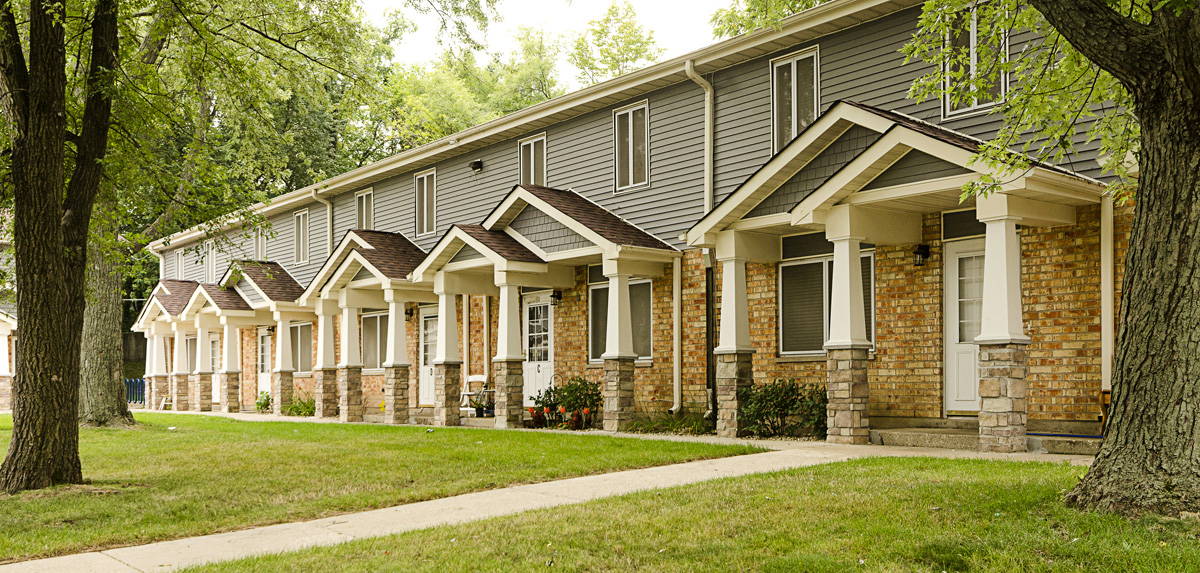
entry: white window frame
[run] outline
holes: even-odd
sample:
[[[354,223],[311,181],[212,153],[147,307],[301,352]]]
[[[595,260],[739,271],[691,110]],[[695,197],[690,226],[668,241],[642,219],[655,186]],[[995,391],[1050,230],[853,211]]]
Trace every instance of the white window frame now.
[[[307,264],[309,261],[310,252],[309,245],[309,223],[310,221],[308,208],[293,212],[293,219],[294,263],[298,265]]]
[[[613,168],[614,194],[649,187],[651,178],[651,154],[649,101],[643,100],[614,110],[613,115],[614,159]],[[637,147],[633,144],[632,131],[632,120],[633,112],[638,109],[642,109],[645,115],[644,128],[645,145],[644,149],[645,181],[633,181],[634,149]],[[618,157],[621,152],[617,124],[624,117],[628,118],[630,130],[630,146],[628,150],[631,181],[629,185],[621,186],[619,180],[619,168]]]
[[[777,98],[776,69],[784,65],[792,65],[791,84],[791,96],[790,103],[792,110],[791,128],[792,140],[803,130],[797,126],[798,113],[797,102],[797,75],[795,69],[795,62],[807,58],[813,58],[813,121],[815,122],[820,114],[821,91],[820,72],[820,55],[819,46],[813,46],[770,61],[772,130],[773,151],[777,152],[788,144],[791,140],[783,142],[777,141],[779,119],[776,104]]]
[[[221,372],[221,350],[220,335],[216,334],[210,334],[209,336],[210,362],[211,372]]]
[[[388,318],[390,314],[386,311],[362,313],[359,331],[360,341],[359,347],[364,371],[383,371],[383,364],[387,361],[386,354],[387,334],[386,329],[380,329],[381,322],[380,317]],[[365,351],[366,331],[365,324],[368,319],[374,320],[376,323],[377,351],[379,364],[376,366],[367,366]]]
[[[955,119],[980,115],[986,113],[1004,100],[1008,90],[1008,74],[1003,72],[1000,76],[1000,90],[998,95],[994,100],[982,103],[976,97],[971,105],[955,109],[950,109],[952,104],[950,87],[949,69],[943,68],[944,73],[942,105],[942,119]],[[970,24],[968,46],[970,62],[970,77],[973,82],[978,70],[978,42],[977,31],[979,2],[970,6]],[[1005,62],[1009,56],[1009,42],[1006,35],[1001,48],[1002,58]],[[944,41],[948,46],[951,40],[949,31]]]
[[[833,255],[823,254],[782,261],[777,267],[776,288],[776,308],[777,312],[776,345],[779,356],[822,356],[826,354],[826,350],[800,351],[783,351],[783,317],[784,301],[782,300],[783,286],[782,282],[783,278],[782,268],[795,265],[820,263],[822,267],[822,288],[830,288],[829,263],[834,260]],[[869,307],[871,311],[871,332],[869,338],[871,345],[870,350],[874,351],[878,325],[877,324],[876,299],[877,279],[875,271],[875,249],[865,249],[860,252],[860,258],[870,258],[871,278],[870,282],[871,286],[870,292],[864,292],[864,298],[869,298]],[[825,291],[822,298],[823,310],[823,340],[829,341],[829,329],[831,292]]]
[[[312,370],[311,363],[313,359],[312,354],[312,339],[311,332],[315,331],[315,325],[311,322],[291,322],[289,326],[288,334],[289,338],[288,345],[292,344],[293,336],[293,331],[299,331],[305,326],[310,326],[309,347],[309,351],[308,355],[311,367],[307,370],[301,370],[301,363],[299,351],[301,350],[303,337],[296,336],[296,346],[292,348],[292,354],[293,368],[296,374],[310,374]]]
[[[186,255],[184,250],[181,249],[174,252],[175,264],[175,277],[179,280],[186,280],[184,267],[186,263]]]
[[[193,335],[191,336],[185,336],[184,340],[185,346],[185,356],[187,360],[187,369],[186,371],[188,374],[195,373],[198,359],[198,344],[199,344],[197,336]]]
[[[437,208],[436,169],[430,169],[418,173],[414,175],[414,236],[421,236],[431,234],[435,232],[437,224]],[[425,185],[425,202],[432,202],[433,207],[429,210],[433,213],[433,221],[422,221],[426,224],[424,229],[418,225],[422,222],[420,210],[422,202],[417,200],[417,196],[418,190],[417,185],[417,181],[424,178],[427,179]]]
[[[608,290],[610,284],[606,282],[588,285],[587,313],[588,327],[587,333],[588,345],[588,362],[592,364],[603,364],[603,358],[597,359],[591,358],[593,354],[592,341],[592,331],[594,323],[592,313],[592,306],[593,292],[600,289]],[[649,363],[653,361],[654,347],[654,321],[650,320],[650,356],[639,356],[634,360],[639,363]],[[650,302],[651,312],[653,312],[654,296],[653,280],[648,279],[638,279],[627,282],[629,286],[644,284],[650,284]],[[607,332],[605,338],[607,341]]]
[[[356,229],[373,230],[374,226],[373,189],[368,189],[355,193]],[[363,212],[364,204],[366,207],[366,213]]]
[[[253,253],[255,260],[268,260],[267,249],[267,235],[265,231],[259,229],[255,231],[253,249]]]
[[[518,147],[519,177],[519,181],[524,182],[526,173],[525,156],[525,148],[529,147],[531,156],[530,167],[533,168],[532,156],[534,152],[536,142],[540,140],[542,143],[542,181],[536,181],[532,176],[530,179],[530,184],[538,186],[546,186],[548,178],[547,147],[547,140],[546,133],[544,132],[521,140],[520,139]]]
[[[211,283],[215,282],[215,271],[216,267],[215,263],[216,253],[215,244],[214,240],[209,240],[204,243],[203,278],[203,282],[207,283]]]

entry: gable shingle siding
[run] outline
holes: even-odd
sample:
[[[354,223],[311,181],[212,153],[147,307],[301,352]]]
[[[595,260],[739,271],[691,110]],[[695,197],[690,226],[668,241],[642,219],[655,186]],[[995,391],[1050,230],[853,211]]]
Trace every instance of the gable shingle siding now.
[[[532,206],[526,206],[511,222],[509,226],[513,229],[545,251],[550,253],[592,246],[590,241]]]
[[[815,190],[842,167],[879,138],[880,134],[864,127],[856,125],[850,128],[778,189],[747,214],[747,218],[769,215],[788,211]]]

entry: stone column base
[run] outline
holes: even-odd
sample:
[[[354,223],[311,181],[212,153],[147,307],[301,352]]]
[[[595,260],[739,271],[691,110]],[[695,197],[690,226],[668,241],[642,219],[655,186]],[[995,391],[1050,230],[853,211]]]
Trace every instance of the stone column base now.
[[[170,378],[170,392],[172,407],[172,411],[187,411],[189,402],[189,385],[190,377],[186,374],[172,374]]]
[[[191,374],[191,394],[189,400],[192,411],[205,412],[212,411],[212,373]]]
[[[344,422],[361,422],[363,418],[361,375],[361,367],[341,367],[337,371],[337,378],[339,398],[339,421]]]
[[[12,400],[12,376],[2,376],[0,379],[0,410],[7,410],[12,409],[13,405]]]
[[[384,424],[407,424],[409,411],[408,405],[409,369],[408,364],[384,368]]]
[[[744,434],[744,423],[741,419],[741,411],[743,404],[743,392],[753,386],[753,352],[749,351],[714,354],[717,368],[715,377],[718,407],[716,425],[716,434],[721,437],[737,437]]]
[[[272,412],[276,415],[283,415],[284,409],[292,403],[294,388],[292,372],[272,372],[272,387],[271,396]]]
[[[217,375],[218,382],[217,384],[218,392],[221,398],[220,411],[224,413],[236,413],[240,411],[240,372],[222,372]]]
[[[169,381],[167,376],[162,375],[151,376],[146,378],[147,409],[154,410],[160,410],[163,399],[169,397]]]
[[[334,417],[338,415],[338,371],[334,369],[315,369],[312,373],[314,385],[315,417],[319,418]]]
[[[523,371],[524,361],[517,359],[512,360],[497,360],[493,362],[493,380],[495,391],[495,427],[500,428],[523,428],[523,403],[524,399],[523,390]]]
[[[866,444],[870,443],[868,410],[869,388],[867,373],[867,360],[869,348],[831,349],[827,351],[827,394],[828,398],[827,415],[827,442],[839,444]]]
[[[603,426],[606,431],[620,431],[625,429],[632,420],[634,413],[634,358],[628,358],[604,359],[605,382],[602,390],[604,407],[603,414]]]
[[[978,348],[979,386],[979,395],[983,404],[979,415],[980,450],[986,452],[1022,452],[1027,450],[1026,426],[1027,422],[1027,388],[1026,375],[1028,358],[1025,344],[1000,344],[982,345]]]
[[[461,362],[449,362],[434,365],[434,426],[458,426],[460,421]]]

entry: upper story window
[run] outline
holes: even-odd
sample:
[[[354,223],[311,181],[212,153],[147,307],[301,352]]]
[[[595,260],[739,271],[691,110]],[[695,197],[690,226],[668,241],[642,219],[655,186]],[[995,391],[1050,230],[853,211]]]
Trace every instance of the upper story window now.
[[[814,48],[772,62],[773,109],[774,133],[774,148],[777,152],[816,119],[819,100],[819,51]]]
[[[434,169],[415,175],[415,204],[416,208],[415,227],[415,235],[421,235],[433,232],[436,225],[436,173]]]
[[[648,185],[649,160],[648,151],[648,102],[643,102],[621,109],[614,113],[616,143],[615,147],[616,181],[616,191]]]
[[[785,238],[784,257],[799,255],[804,258],[781,263],[778,271],[779,354],[818,354],[824,352],[824,343],[828,340],[833,267],[832,246],[821,233]],[[874,254],[869,251],[861,254],[866,335],[869,340],[874,341]]]
[[[355,197],[356,205],[356,228],[359,229],[369,230],[373,229],[373,194],[372,190],[367,190],[356,193]]]
[[[947,71],[947,84],[944,99],[944,116],[972,113],[989,108],[1002,99],[1007,83],[1004,73],[996,73],[988,68],[1007,57],[1007,43],[988,45],[988,39],[980,28],[978,5],[956,13],[946,40],[954,58]],[[989,75],[994,75],[985,86],[977,86],[977,82]]]
[[[216,251],[214,241],[210,240],[204,244],[204,262],[203,260],[204,274],[203,281],[207,283],[211,283],[215,282],[216,263]]]
[[[174,252],[175,268],[175,278],[179,280],[185,280],[185,265],[186,259],[184,250],[178,250]]]
[[[519,146],[520,174],[520,184],[525,185],[546,186],[546,138],[544,133],[534,137],[522,141]]]
[[[303,264],[308,262],[309,258],[309,211],[306,209],[294,213],[294,262],[297,264]]]

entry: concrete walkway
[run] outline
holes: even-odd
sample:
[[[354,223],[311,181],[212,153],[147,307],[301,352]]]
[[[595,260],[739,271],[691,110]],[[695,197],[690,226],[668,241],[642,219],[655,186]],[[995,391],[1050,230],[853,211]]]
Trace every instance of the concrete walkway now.
[[[1065,462],[1082,465],[1090,463],[1092,457],[1040,454],[988,454],[970,451],[879,446],[840,446],[820,442],[727,440],[713,437],[703,438],[633,435],[640,438],[735,443],[753,443],[776,451],[633,470],[512,487],[303,522],[274,525],[252,529],[0,566],[0,573],[31,572],[75,572],[80,571],[125,573],[173,570],[179,568],[258,555],[290,551],[502,516],[543,508],[575,504],[645,490],[691,484],[714,479],[770,472],[866,457],[924,456],[929,457]]]

